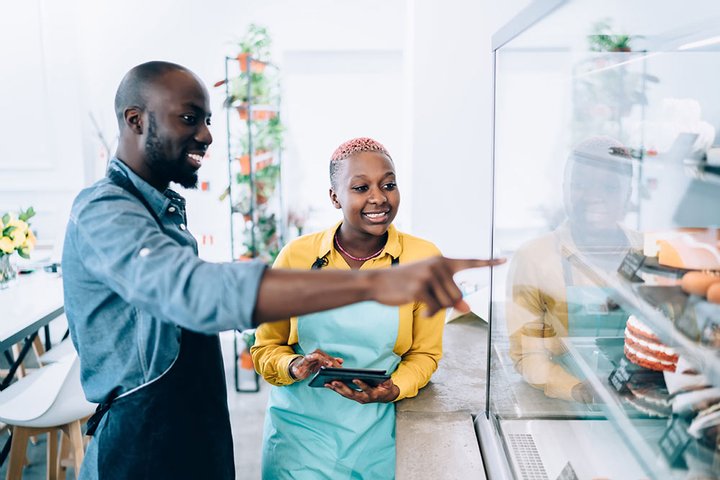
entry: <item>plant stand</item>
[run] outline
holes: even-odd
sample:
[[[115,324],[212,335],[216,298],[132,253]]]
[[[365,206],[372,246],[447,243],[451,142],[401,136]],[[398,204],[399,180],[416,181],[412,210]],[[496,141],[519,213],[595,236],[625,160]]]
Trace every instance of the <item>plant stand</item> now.
[[[282,156],[282,127],[280,117],[279,71],[273,64],[255,59],[248,54],[243,54],[237,57],[225,57],[225,79],[215,85],[224,85],[226,100],[228,167],[230,222],[231,255],[233,261],[243,261],[259,259],[269,264],[273,262],[283,244],[285,236],[285,217],[281,186]],[[237,331],[234,335],[234,372],[235,388],[237,392],[257,392],[259,388],[259,376],[255,373],[245,342],[238,344]]]

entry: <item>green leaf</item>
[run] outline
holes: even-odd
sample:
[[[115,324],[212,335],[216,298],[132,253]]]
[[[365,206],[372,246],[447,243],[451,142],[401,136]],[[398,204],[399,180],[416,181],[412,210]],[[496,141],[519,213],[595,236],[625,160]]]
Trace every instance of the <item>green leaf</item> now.
[[[9,222],[10,220],[10,216],[7,212],[6,214],[2,216],[2,221],[4,224]]]
[[[18,218],[23,221],[26,222],[36,214],[33,207],[29,207],[25,212],[21,211]]]
[[[14,231],[17,227],[15,226],[8,226],[3,229],[2,235],[3,237],[7,236]]]
[[[30,257],[29,250],[25,249],[21,249],[19,250],[18,251],[18,255],[23,258],[25,259],[29,259]]]

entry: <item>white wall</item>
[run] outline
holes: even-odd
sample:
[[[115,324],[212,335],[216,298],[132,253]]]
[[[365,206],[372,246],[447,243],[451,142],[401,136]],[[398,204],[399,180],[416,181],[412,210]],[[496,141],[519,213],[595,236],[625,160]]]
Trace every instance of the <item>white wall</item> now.
[[[492,83],[491,34],[529,2],[524,0],[509,2],[469,2],[461,0],[446,1],[416,2],[412,19],[414,33],[411,43],[413,65],[412,166],[412,232],[418,235],[433,239],[445,254],[451,256],[490,256]]]
[[[10,11],[5,10],[0,17],[0,62],[3,66],[3,73],[0,77],[0,138],[3,144],[0,159],[0,214],[33,206],[38,214],[31,222],[38,236],[41,247],[51,247],[61,242],[72,195],[83,185],[83,165],[78,104],[81,100],[76,71],[67,67],[78,63],[76,40],[71,24],[74,14],[72,6],[61,6],[56,2],[28,1],[15,3]],[[49,256],[52,251],[44,251],[38,255]]]

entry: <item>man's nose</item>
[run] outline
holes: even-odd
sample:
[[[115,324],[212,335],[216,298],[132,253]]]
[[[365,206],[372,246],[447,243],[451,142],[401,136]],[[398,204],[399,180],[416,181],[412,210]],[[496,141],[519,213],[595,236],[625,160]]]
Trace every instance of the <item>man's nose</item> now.
[[[194,139],[199,143],[206,144],[204,145],[209,145],[212,143],[213,139],[212,135],[209,129],[207,124],[203,123],[200,127]]]

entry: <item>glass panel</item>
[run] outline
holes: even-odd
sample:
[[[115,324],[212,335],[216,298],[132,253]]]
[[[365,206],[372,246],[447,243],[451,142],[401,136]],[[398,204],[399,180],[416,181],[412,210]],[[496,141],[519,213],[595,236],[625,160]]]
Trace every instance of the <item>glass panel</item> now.
[[[691,276],[716,285],[720,296],[720,255],[717,227],[720,221],[720,96],[716,80],[720,67],[720,5],[710,1],[672,2],[593,2],[583,0],[568,2],[495,51],[494,255],[509,257],[509,263],[493,270],[488,413],[517,478],[606,478],[717,478],[720,473],[720,306],[699,294]]]

